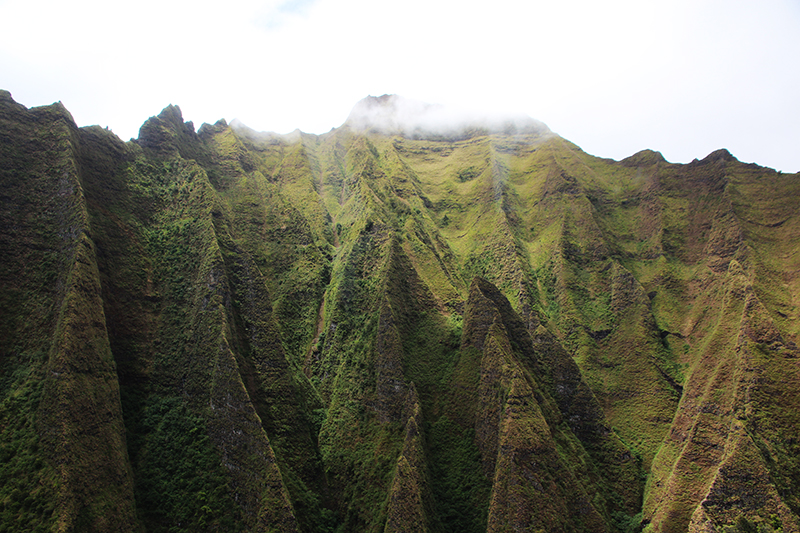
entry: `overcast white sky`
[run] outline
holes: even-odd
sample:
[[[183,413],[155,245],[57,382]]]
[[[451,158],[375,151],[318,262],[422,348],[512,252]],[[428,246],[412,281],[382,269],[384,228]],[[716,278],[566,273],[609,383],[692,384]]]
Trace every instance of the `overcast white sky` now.
[[[170,103],[180,105],[185,119],[196,123],[237,118],[255,130],[285,132],[297,129],[320,134],[342,124],[356,101],[368,95],[394,93],[420,100],[482,110],[527,113],[593,155],[620,159],[646,148],[660,150],[670,162],[688,162],[725,146],[739,159],[790,172],[800,171],[800,0],[630,0],[467,1],[405,0],[397,3],[374,0],[136,0],[0,0],[0,86],[28,107],[63,101],[79,125],[106,125],[125,140],[138,135],[139,125]]]

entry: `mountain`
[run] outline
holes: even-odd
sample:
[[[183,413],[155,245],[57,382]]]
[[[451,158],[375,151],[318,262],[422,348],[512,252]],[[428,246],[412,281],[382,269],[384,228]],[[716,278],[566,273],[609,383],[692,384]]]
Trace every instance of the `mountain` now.
[[[343,126],[323,135],[258,133],[239,123],[192,126],[173,105],[143,123],[138,139],[126,143],[99,126],[78,128],[62,104],[29,109],[0,94],[0,531],[555,532],[800,532],[800,352],[800,177],[738,161],[724,149],[685,165],[667,163],[658,152],[643,151],[619,162],[590,156],[530,118],[453,117],[440,109],[388,96],[361,101]]]

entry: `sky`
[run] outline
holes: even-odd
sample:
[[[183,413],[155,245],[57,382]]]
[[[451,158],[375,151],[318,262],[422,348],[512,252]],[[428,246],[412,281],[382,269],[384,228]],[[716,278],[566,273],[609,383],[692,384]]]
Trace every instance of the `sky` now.
[[[593,155],[621,159],[647,148],[660,151],[668,161],[685,163],[725,147],[739,159],[788,172],[800,172],[800,0],[631,0],[465,1],[409,0],[388,3],[374,0],[138,0],[134,2],[99,0],[0,0],[0,89],[9,90],[16,101],[28,107],[62,101],[80,126],[96,124],[108,127],[125,140],[136,137],[141,123],[171,103],[180,106],[184,117],[196,125],[236,119],[258,131],[323,133],[342,124],[357,101],[369,95],[395,94],[421,101],[492,113],[524,113],[547,124],[551,129]]]

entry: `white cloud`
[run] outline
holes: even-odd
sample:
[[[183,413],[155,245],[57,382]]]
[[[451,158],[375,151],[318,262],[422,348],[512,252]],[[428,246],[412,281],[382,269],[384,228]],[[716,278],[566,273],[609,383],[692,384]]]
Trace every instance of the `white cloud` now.
[[[426,0],[388,3],[360,0],[232,0],[227,2],[150,0],[126,4],[96,0],[5,0],[0,2],[0,20],[9,21],[0,35],[0,85],[29,107],[62,100],[79,123],[108,125],[124,138],[136,135],[140,123],[171,102],[180,105],[187,120],[199,123],[238,118],[256,130],[324,132],[343,123],[354,103],[369,94],[395,93],[419,100],[485,110],[524,112],[547,123],[552,129],[596,155],[621,158],[643,148],[660,149],[670,161],[687,161],[727,146],[738,158],[792,171],[800,170],[800,135],[795,123],[800,114],[800,70],[796,58],[800,56],[800,6],[790,0],[759,2],[708,0],[591,2],[587,0],[518,2],[502,0],[481,4]]]

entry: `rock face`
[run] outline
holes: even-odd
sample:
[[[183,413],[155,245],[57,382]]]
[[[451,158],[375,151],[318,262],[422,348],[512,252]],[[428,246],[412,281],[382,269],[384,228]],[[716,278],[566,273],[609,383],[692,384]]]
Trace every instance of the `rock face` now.
[[[650,150],[618,162],[594,158],[530,119],[448,122],[444,111],[386,96],[359,103],[345,125],[324,135],[258,133],[223,121],[195,130],[174,105],[144,123],[137,141],[125,143],[99,127],[78,128],[61,104],[28,110],[0,91],[0,518],[0,531],[107,531],[492,532],[507,531],[708,532],[800,530],[800,361],[798,351],[800,284],[800,177],[740,163],[724,149],[687,165],[672,165]]]

